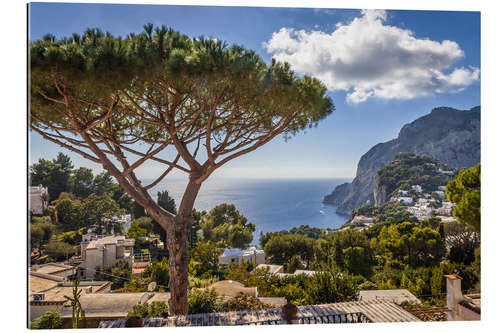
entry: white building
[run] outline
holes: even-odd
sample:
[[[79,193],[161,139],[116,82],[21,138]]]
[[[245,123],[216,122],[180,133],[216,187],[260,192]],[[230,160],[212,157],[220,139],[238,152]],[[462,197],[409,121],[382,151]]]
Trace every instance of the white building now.
[[[42,215],[45,208],[47,207],[49,195],[48,192],[48,188],[41,185],[37,186],[29,186],[29,193],[30,201],[29,211],[34,215]]]
[[[440,190],[434,192],[440,196],[440,197],[444,198],[445,196],[445,192]]]
[[[444,201],[443,203],[442,201],[442,207],[438,208],[436,211],[437,214],[447,216],[451,216],[453,211],[453,208],[457,205],[448,201]]]
[[[225,249],[223,253],[219,258],[219,264],[230,264],[234,263],[238,264],[246,262],[251,262],[257,264],[265,264],[265,255],[263,250],[255,247],[250,247],[244,250],[237,248],[231,248]]]
[[[113,216],[112,219],[113,223],[122,224],[124,228],[124,231],[127,232],[131,225],[131,214],[127,214],[125,215],[117,216]]]
[[[442,207],[447,208],[453,209],[456,205],[457,204],[447,201],[443,201],[442,203]]]
[[[438,172],[442,174],[452,175],[454,172],[455,171],[447,171],[443,170],[440,168],[439,167]]]
[[[125,236],[95,236],[94,234],[82,235],[81,252],[81,258],[83,262],[80,265],[85,279],[92,279],[95,275],[96,270],[103,268],[109,268],[113,267],[117,264],[118,260],[123,260],[132,267],[133,261],[133,247],[135,243],[135,239],[126,239]]]
[[[411,197],[406,197],[402,196],[404,197],[399,197],[398,200],[401,204],[409,205],[410,204],[413,202],[413,198]]]
[[[432,215],[432,209],[426,206],[411,206],[406,209],[420,221],[424,220],[431,217]]]
[[[429,202],[429,200],[424,198],[419,198],[416,203],[417,206],[427,206],[427,205]]]
[[[419,185],[413,185],[411,186],[412,190],[413,190],[419,193],[423,192],[422,191],[422,187]]]
[[[446,186],[438,186],[438,190],[442,191],[446,191]]]
[[[403,197],[404,197],[408,195],[408,191],[404,190],[399,190],[399,195]]]

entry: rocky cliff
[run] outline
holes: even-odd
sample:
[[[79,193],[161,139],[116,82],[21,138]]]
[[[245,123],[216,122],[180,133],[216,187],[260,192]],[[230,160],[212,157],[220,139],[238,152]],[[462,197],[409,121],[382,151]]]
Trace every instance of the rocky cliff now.
[[[332,193],[324,197],[324,202],[339,205],[337,211],[348,215],[353,209],[366,204],[374,204],[374,197],[373,192],[375,175],[380,168],[393,160],[396,155],[401,152],[408,152],[417,155],[427,155],[453,167],[458,168],[469,167],[480,162],[480,106],[467,110],[459,110],[447,107],[434,108],[431,113],[403,126],[397,138],[384,143],[380,143],[371,148],[359,161],[356,176],[351,183],[345,183],[336,187]]]

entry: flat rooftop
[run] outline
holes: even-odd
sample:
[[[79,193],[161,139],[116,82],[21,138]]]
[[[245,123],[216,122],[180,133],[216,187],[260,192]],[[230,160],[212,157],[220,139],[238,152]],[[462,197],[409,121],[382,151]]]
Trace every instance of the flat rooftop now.
[[[29,275],[28,280],[29,286],[29,290],[30,294],[33,293],[38,293],[53,287],[57,286],[59,282],[58,281],[50,280],[45,278],[32,275]]]
[[[134,246],[135,242],[135,239],[129,239],[122,235],[118,235],[116,236],[110,236],[92,240],[88,243],[87,249],[97,248],[101,248],[108,244],[116,244],[122,246]]]
[[[90,294],[82,295],[80,299],[81,304],[87,318],[96,317],[124,317],[132,310],[133,306],[137,304],[142,300],[147,299],[147,293],[98,293],[94,294]],[[61,317],[72,317],[72,307],[67,308],[65,307],[61,313]]]
[[[68,282],[61,286],[60,284],[53,287],[47,290],[43,291],[44,295],[44,300],[49,301],[63,301],[67,299],[63,296],[72,296],[73,288],[72,282]],[[85,283],[81,283],[78,290],[82,290],[81,295],[89,295],[90,293],[87,293],[88,288],[91,287],[91,293],[99,292],[98,290],[105,287],[112,282],[108,281],[85,281]]]
[[[70,270],[75,270],[76,268],[72,266],[68,265],[61,264],[55,263],[49,263],[47,264],[41,265],[37,267],[32,266],[34,267],[31,268],[33,272],[37,272],[38,273],[56,275],[60,272],[64,272]]]
[[[241,283],[237,281],[229,280],[219,281],[214,283],[207,287],[207,289],[214,288],[218,296],[237,296],[241,292],[248,295],[256,296],[256,287],[246,287]]]
[[[364,290],[360,291],[359,299],[365,301],[377,300],[381,300],[393,302],[397,304],[400,304],[406,301],[412,303],[421,304],[420,300],[414,295],[406,289],[391,289],[387,290]]]

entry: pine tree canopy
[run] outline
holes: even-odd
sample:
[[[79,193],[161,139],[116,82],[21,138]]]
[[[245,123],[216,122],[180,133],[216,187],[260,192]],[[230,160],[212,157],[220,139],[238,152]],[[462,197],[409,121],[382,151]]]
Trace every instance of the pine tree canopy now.
[[[82,34],[58,40],[50,35],[30,44],[31,74],[31,119],[35,130],[44,132],[85,130],[95,137],[111,137],[124,144],[138,141],[171,143],[173,132],[186,144],[208,138],[218,141],[211,154],[219,156],[260,140],[277,131],[290,135],[315,124],[334,110],[331,99],[325,95],[326,89],[318,80],[307,76],[299,77],[291,71],[289,65],[273,61],[269,66],[255,52],[236,45],[230,47],[224,42],[208,38],[190,38],[164,26],[154,29],[149,23],[141,34],[131,34],[124,38],[112,36],[97,29],[89,29]],[[63,140],[61,132],[59,137],[52,134],[51,138],[75,145],[76,141]]]

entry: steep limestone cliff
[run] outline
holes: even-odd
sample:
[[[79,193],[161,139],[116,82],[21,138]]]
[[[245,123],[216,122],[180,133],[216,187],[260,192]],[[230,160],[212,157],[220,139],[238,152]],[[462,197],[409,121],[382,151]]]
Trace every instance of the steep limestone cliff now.
[[[366,204],[374,204],[374,198],[373,191],[376,172],[383,166],[393,160],[396,155],[401,152],[408,152],[417,155],[427,155],[453,167],[458,168],[469,167],[480,162],[480,107],[478,106],[465,111],[447,107],[434,108],[431,113],[403,126],[397,138],[384,143],[380,143],[371,148],[359,161],[356,176],[351,183],[345,183],[336,187],[333,192],[324,198],[324,202],[339,205],[338,213],[350,214],[353,209]]]

